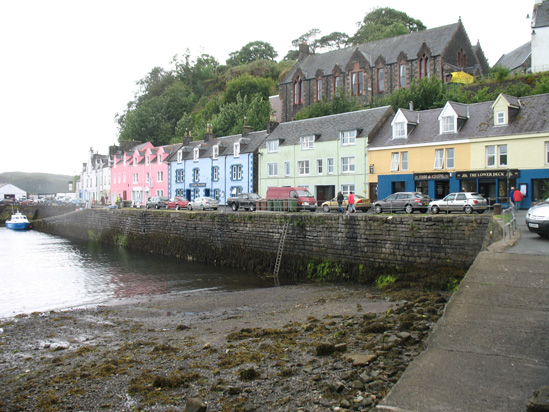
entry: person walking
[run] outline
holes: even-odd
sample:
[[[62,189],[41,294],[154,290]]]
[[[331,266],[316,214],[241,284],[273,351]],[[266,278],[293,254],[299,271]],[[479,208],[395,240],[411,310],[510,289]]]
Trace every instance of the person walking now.
[[[510,205],[512,205],[514,206],[513,200],[514,202],[514,196],[515,188],[513,187],[512,186],[509,192],[509,201]]]
[[[344,200],[344,196],[341,191],[339,191],[336,199],[337,199],[338,204],[338,208],[337,212],[340,213],[344,213],[344,208],[343,210],[342,204]]]
[[[516,206],[517,210],[520,210],[521,203],[524,198],[524,197],[519,189],[516,189],[513,193],[513,199],[515,203],[515,208]]]
[[[348,201],[347,214],[356,212],[355,203],[355,197],[352,191],[351,191],[348,197]]]

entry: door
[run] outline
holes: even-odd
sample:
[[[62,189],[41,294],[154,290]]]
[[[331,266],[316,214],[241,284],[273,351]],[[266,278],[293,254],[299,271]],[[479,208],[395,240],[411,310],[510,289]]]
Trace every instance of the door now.
[[[465,206],[467,202],[467,198],[465,194],[463,193],[459,193],[456,195],[455,202],[454,200],[452,211],[463,211]]]
[[[369,186],[369,192],[370,200],[372,203],[378,200],[378,194],[377,196],[378,190],[378,184],[376,183],[370,183]]]
[[[455,194],[451,194],[447,196],[442,200],[444,201],[441,205],[441,210],[448,211],[456,210],[455,209],[454,203],[456,195]]]
[[[449,181],[436,181],[435,184],[435,198],[438,199],[443,199],[449,192]]]

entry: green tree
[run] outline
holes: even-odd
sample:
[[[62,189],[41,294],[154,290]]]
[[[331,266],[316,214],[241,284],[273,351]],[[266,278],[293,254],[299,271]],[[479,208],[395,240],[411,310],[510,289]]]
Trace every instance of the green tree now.
[[[346,46],[348,44],[349,38],[347,34],[340,32],[334,32],[330,34],[325,36],[324,36],[319,39],[315,41],[315,50],[320,50],[327,51],[336,50]]]
[[[188,48],[183,56],[175,55],[172,61],[175,67],[175,73],[176,77],[190,88],[193,93],[200,97],[207,94],[211,91],[213,85],[214,85],[218,75],[219,64],[213,56],[203,53],[195,59],[193,59]]]
[[[227,65],[234,66],[250,63],[259,60],[269,60],[274,61],[278,55],[274,48],[268,43],[260,41],[255,41],[247,44],[238,51],[232,52],[226,62]]]
[[[224,102],[227,103],[235,102],[238,94],[242,96],[252,96],[259,93],[264,99],[268,99],[277,86],[272,79],[260,78],[245,74],[227,83],[224,95]]]
[[[410,17],[405,13],[387,7],[385,8],[375,8],[364,17],[363,21],[358,23],[359,27],[356,33],[351,37],[350,42],[355,45],[381,39],[419,31],[426,29],[425,25],[419,20],[414,19]]]
[[[364,108],[355,97],[350,97],[343,93],[340,93],[330,100],[324,99],[316,102],[311,105],[300,110],[296,115],[296,120],[300,120],[319,117],[336,114],[360,110]]]
[[[226,136],[241,133],[245,121],[256,130],[264,130],[269,119],[270,115],[270,102],[265,100],[259,94],[252,97],[248,96],[243,96],[237,95],[236,101],[225,104],[220,108],[220,112],[211,119],[215,134],[219,136]]]

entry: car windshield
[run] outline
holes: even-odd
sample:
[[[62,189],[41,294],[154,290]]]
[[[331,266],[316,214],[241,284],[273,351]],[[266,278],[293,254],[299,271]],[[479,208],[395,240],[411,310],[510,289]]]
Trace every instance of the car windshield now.
[[[299,197],[313,197],[313,195],[307,190],[297,190],[297,193]]]
[[[258,199],[261,197],[258,194],[254,193],[250,193],[249,196],[250,199]]]
[[[159,197],[159,201],[167,201],[170,200],[166,197]]]

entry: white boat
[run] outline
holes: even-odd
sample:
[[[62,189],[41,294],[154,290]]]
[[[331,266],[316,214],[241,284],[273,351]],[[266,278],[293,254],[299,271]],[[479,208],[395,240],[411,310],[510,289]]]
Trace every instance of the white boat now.
[[[16,213],[12,214],[11,218],[5,222],[7,228],[15,230],[26,230],[31,228],[30,223],[25,215],[24,215],[18,211]]]

